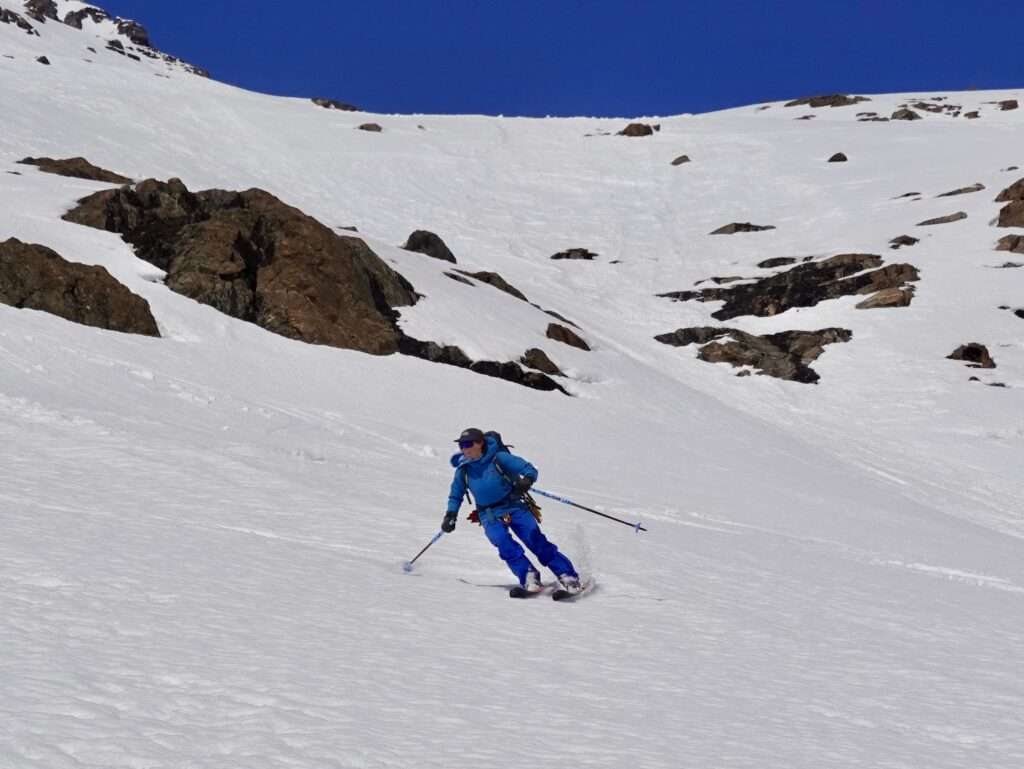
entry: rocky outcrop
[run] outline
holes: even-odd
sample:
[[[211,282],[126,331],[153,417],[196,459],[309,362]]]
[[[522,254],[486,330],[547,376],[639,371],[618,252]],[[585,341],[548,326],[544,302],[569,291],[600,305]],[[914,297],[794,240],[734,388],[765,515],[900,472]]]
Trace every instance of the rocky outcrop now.
[[[1024,254],[1024,236],[1020,235],[1007,235],[1000,239],[995,250],[1000,251],[1008,251],[1014,253],[1019,253]]]
[[[591,351],[589,345],[578,335],[567,327],[554,323],[550,323],[546,330],[546,336],[551,339],[585,351]]]
[[[315,104],[324,108],[342,111],[361,111],[357,106],[336,100],[318,97],[310,100]]]
[[[39,22],[44,23],[48,20],[59,21],[58,14],[58,8],[55,0],[26,0],[24,6],[25,10],[25,14]]]
[[[980,114],[979,111],[969,111],[964,114],[965,119],[971,120],[980,118]]]
[[[775,257],[773,258],[765,259],[757,264],[757,267],[767,269],[773,269],[777,267],[791,265],[796,263],[800,260],[795,257]],[[804,260],[807,261],[814,258],[813,257],[809,257]]]
[[[710,288],[694,291],[669,292],[658,296],[679,301],[724,301],[724,306],[711,315],[718,320],[726,320],[744,315],[773,316],[795,307],[810,307],[826,300],[842,296],[865,295],[893,288],[902,288],[906,284],[920,279],[917,269],[910,264],[894,264],[881,267],[883,259],[878,255],[850,253],[837,255],[819,262],[805,262],[789,270],[735,286]]]
[[[116,280],[102,267],[68,262],[56,252],[41,245],[27,244],[12,238],[0,244],[0,302],[19,308],[43,311],[80,324],[115,331],[153,336],[160,335],[148,303]]]
[[[947,356],[947,359],[962,361],[966,362],[970,368],[983,368],[987,369],[996,368],[996,364],[983,344],[972,342],[958,347],[954,352]]]
[[[434,233],[426,230],[416,230],[409,235],[406,242],[402,247],[405,250],[423,254],[436,259],[456,264],[456,259],[442,239]]]
[[[839,328],[827,328],[816,331],[791,331],[759,336],[735,329],[708,327],[695,327],[656,336],[656,340],[672,346],[685,346],[696,343],[705,345],[698,351],[698,358],[711,363],[725,362],[737,367],[752,367],[760,373],[787,380],[805,383],[816,383],[821,377],[808,365],[821,355],[826,345],[850,340],[853,332]]]
[[[915,289],[911,286],[897,287],[883,289],[873,294],[867,299],[855,305],[855,309],[873,309],[907,307],[911,304]]]
[[[376,123],[365,123],[358,126],[358,130],[369,132],[383,132],[383,127]]]
[[[565,376],[559,368],[548,356],[544,351],[538,348],[531,348],[521,357],[520,361],[523,365],[551,376]]]
[[[592,260],[600,254],[592,252],[585,248],[570,248],[565,251],[556,253],[550,257],[553,260]]]
[[[843,94],[831,94],[808,97],[794,100],[786,103],[784,107],[804,106],[808,106],[812,108],[831,107],[840,107],[853,105],[871,100],[866,97],[858,96],[851,96]]]
[[[141,258],[167,271],[167,287],[228,314],[289,338],[377,354],[396,352],[399,342],[396,307],[415,304],[416,296],[410,284],[380,260],[360,238],[339,236],[320,223],[258,188],[239,193],[214,189],[192,194],[179,179],[165,183],[150,179],[133,186],[97,193],[79,201],[79,206],[64,216],[66,220],[121,234]]]
[[[46,56],[40,56],[36,58],[36,62],[50,67],[51,63]]]
[[[948,197],[978,192],[986,189],[984,184],[976,183],[976,184],[956,189],[936,195],[938,197]]]
[[[1004,100],[997,103],[1001,111],[1007,111],[1014,110],[1018,109],[1019,105],[1017,99],[1007,99],[1009,100]]]
[[[502,278],[498,273],[486,271],[473,272],[463,271],[459,270],[461,274],[469,276],[494,287],[516,298],[524,301],[528,301],[526,296],[521,292]]]
[[[711,232],[711,235],[744,233],[764,231],[777,229],[775,226],[767,225],[755,225],[749,222],[743,223],[732,223],[721,227]]]
[[[889,241],[891,249],[897,250],[902,247],[907,247],[912,246],[919,242],[919,239],[908,235],[900,235]]]
[[[961,211],[951,214],[926,220],[918,223],[917,226],[931,226],[944,224],[962,220],[967,218],[966,212]]]
[[[43,172],[68,177],[117,184],[130,184],[133,180],[129,178],[94,165],[82,157],[63,159],[54,159],[46,157],[34,158],[30,156],[16,162],[20,164],[36,166]]]
[[[831,163],[844,162],[848,162],[848,157],[844,153],[839,152],[832,155],[827,161]]]
[[[647,124],[639,123],[631,123],[624,128],[623,130],[619,131],[617,135],[629,137],[640,137],[653,135],[656,129],[655,127]]]
[[[459,347],[448,345],[442,346],[432,342],[424,342],[404,335],[400,343],[400,353],[434,362],[464,368],[483,375],[490,376],[542,391],[558,391],[568,395],[564,388],[545,374],[535,371],[524,371],[520,365],[514,362],[472,361]]]
[[[12,24],[21,29],[30,35],[39,36],[38,31],[33,27],[31,23],[19,14],[0,7],[0,23],[7,24]]]
[[[64,18],[64,23],[77,29],[83,29],[83,20],[88,19],[94,23],[98,23],[110,19],[109,14],[99,8],[87,6],[78,10],[68,12]]]
[[[995,202],[1008,202],[1024,200],[1024,177],[1009,186],[1000,192],[995,199]]]
[[[684,154],[677,157],[671,162],[671,166],[677,166],[691,162],[689,156]]]
[[[1000,210],[998,219],[997,226],[1002,227],[1024,227],[1024,200],[1017,200],[1009,203]]]
[[[148,48],[152,47],[147,30],[141,25],[134,21],[117,18],[116,21],[116,26],[118,33],[126,37],[135,45]]]
[[[891,120],[903,120],[910,121],[923,119],[921,115],[914,111],[908,108],[902,108],[892,113]]]

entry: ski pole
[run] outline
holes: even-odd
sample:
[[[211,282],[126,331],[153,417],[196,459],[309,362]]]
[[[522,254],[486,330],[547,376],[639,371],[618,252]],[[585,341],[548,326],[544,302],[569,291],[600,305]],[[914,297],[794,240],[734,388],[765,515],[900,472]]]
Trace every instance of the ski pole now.
[[[579,504],[571,500],[542,490],[536,487],[531,487],[531,493],[536,493],[543,496],[609,519],[632,527],[636,532],[649,531],[639,523],[632,523],[593,509]]]
[[[403,563],[403,570],[406,572],[411,572],[413,568],[413,565],[418,558],[429,548],[434,544],[443,536],[444,532],[439,530],[423,549],[413,558],[409,561]]]

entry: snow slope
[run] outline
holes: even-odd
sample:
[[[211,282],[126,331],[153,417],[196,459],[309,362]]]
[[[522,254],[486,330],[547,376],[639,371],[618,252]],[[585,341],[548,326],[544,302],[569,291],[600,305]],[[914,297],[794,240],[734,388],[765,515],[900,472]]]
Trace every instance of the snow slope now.
[[[323,110],[306,101],[252,94],[146,59],[136,63],[96,45],[94,33],[46,23],[37,38],[0,24],[0,236],[45,244],[71,260],[100,265],[149,301],[165,338],[152,340],[81,327],[44,314],[0,306],[0,760],[4,767],[620,767],[1019,767],[1024,760],[1022,473],[1024,365],[1021,321],[998,305],[1024,306],[1024,270],[997,270],[994,194],[1017,179],[1024,116],[986,104],[1021,92],[946,94],[983,116],[974,122],[934,114],[914,123],[856,123],[861,107],[886,114],[921,95],[881,95],[858,107],[745,109],[664,119],[653,138],[613,137],[626,120],[371,115]],[[331,226],[353,226],[426,297],[401,315],[410,335],[461,346],[472,358],[510,359],[541,345],[569,375],[570,398],[400,356],[381,358],[287,341],[170,292],[118,237],[60,221],[61,212],[103,185],[44,174],[14,162],[25,156],[78,156],[135,178],[180,176],[191,189],[263,187]],[[713,275],[756,275],[763,258],[865,251],[917,265],[923,275],[911,308],[857,312],[846,298],[770,318],[726,322],[755,333],[839,325],[854,330],[853,342],[826,348],[817,386],[743,376],[652,340],[655,334],[708,322],[714,306],[655,298]],[[541,469],[540,485],[649,527],[648,535],[548,501],[544,529],[599,585],[593,596],[571,605],[505,599],[509,575],[478,530],[465,522],[426,553],[410,576],[399,567],[438,531],[450,477],[451,440],[467,424],[497,428]],[[575,320],[595,350],[589,354],[544,339],[549,316],[486,285],[467,286],[444,277],[445,264],[394,247],[418,227],[441,234],[466,270],[496,270],[537,304]],[[965,341],[986,342],[1000,367],[978,373],[944,357]],[[709,238],[719,225],[743,220],[778,226],[771,232]],[[550,261],[549,255],[579,245],[599,253],[592,263]],[[916,222],[962,209],[969,219],[931,229]],[[977,181],[986,191],[952,199],[933,196]],[[895,253],[886,242],[905,231],[923,242]],[[379,135],[354,129],[371,119],[385,128]],[[972,373],[1005,389],[967,382]],[[838,150],[850,163],[825,163]]]

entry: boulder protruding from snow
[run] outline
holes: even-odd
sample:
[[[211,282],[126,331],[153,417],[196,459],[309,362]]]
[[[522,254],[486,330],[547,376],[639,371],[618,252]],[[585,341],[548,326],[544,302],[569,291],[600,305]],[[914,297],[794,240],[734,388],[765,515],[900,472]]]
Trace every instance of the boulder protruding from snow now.
[[[369,132],[373,132],[378,133],[383,131],[382,126],[376,123],[365,123],[358,126],[358,130]]]
[[[1024,236],[1020,235],[1008,235],[1003,237],[999,240],[995,250],[1000,251],[1008,251],[1014,253],[1019,253],[1024,254]]]
[[[677,166],[692,162],[688,155],[684,154],[675,158],[671,163],[672,166]]]
[[[523,301],[528,301],[526,296],[520,291],[495,272],[485,271],[471,272],[459,270],[461,274],[477,279]]]
[[[840,107],[853,105],[871,100],[869,98],[861,96],[853,96],[842,94],[829,94],[802,98],[790,101],[785,104],[784,107],[804,106],[808,106],[812,108],[831,107]]]
[[[19,14],[4,8],[0,8],[0,23],[7,24],[12,24],[26,32],[28,35],[39,36],[39,32],[33,27],[31,23]]]
[[[66,220],[121,234],[136,250],[137,256],[167,271],[166,286],[232,316],[292,339],[379,354],[397,352],[400,335],[395,307],[413,305],[417,298],[411,286],[358,238],[340,236],[322,224],[263,190],[190,192],[179,179],[162,182],[151,179],[137,185],[97,193],[79,201],[79,206],[63,216]]]
[[[782,379],[804,383],[816,383],[821,377],[808,365],[821,355],[826,345],[850,340],[853,332],[839,328],[827,328],[814,331],[788,331],[760,336],[732,328],[696,327],[655,336],[656,340],[672,346],[685,346],[696,343],[705,345],[698,351],[698,358],[711,363],[724,362],[737,367],[751,367],[760,373]]]
[[[553,260],[592,260],[599,255],[595,252],[591,252],[586,248],[579,247],[575,248],[571,248],[555,254],[550,257]]]
[[[46,23],[47,20],[60,21],[58,14],[58,7],[55,0],[26,0],[24,6],[25,14],[41,23]]]
[[[425,342],[403,335],[400,344],[400,352],[406,355],[470,370],[476,373],[498,378],[541,391],[558,391],[568,395],[565,389],[546,374],[538,371],[524,371],[520,365],[514,362],[472,361],[458,346],[442,345],[432,342]]]
[[[425,230],[416,230],[409,235],[406,242],[402,247],[405,250],[423,254],[436,259],[452,263],[457,263],[455,257],[442,239],[435,233]]]
[[[618,132],[618,135],[629,137],[641,137],[653,135],[655,128],[649,124],[637,123],[631,123],[622,130]]]
[[[995,199],[995,202],[1008,202],[1024,200],[1024,178],[1022,178],[1012,184],[1000,192]]]
[[[917,226],[931,226],[944,224],[962,220],[967,218],[966,212],[961,211],[951,214],[926,220],[918,223]]]
[[[353,112],[361,110],[357,106],[336,100],[318,97],[316,98],[312,98],[311,101],[318,106],[328,109]]]
[[[960,346],[954,352],[947,356],[948,359],[963,361],[967,363],[970,368],[983,368],[987,369],[996,368],[996,365],[985,345],[976,342],[972,342]]]
[[[899,120],[910,121],[923,119],[921,115],[913,110],[908,108],[902,108],[892,113],[891,120]]]
[[[16,162],[20,164],[36,166],[43,172],[62,176],[116,184],[127,184],[132,183],[132,179],[96,166],[91,163],[83,157],[78,157],[63,159],[56,159],[45,157],[36,158],[28,157]]]
[[[709,233],[712,235],[757,232],[777,229],[771,225],[756,225],[749,222],[738,222],[725,225]]]
[[[978,192],[986,189],[984,184],[980,183],[977,183],[969,186],[963,187],[939,194],[937,197],[949,197]]]
[[[556,323],[552,323],[547,326],[546,336],[551,339],[585,351],[591,351],[589,345],[578,335],[567,327]]]
[[[115,331],[152,336],[160,336],[148,303],[112,277],[105,268],[69,262],[54,251],[42,245],[30,244],[12,238],[0,244],[0,302],[19,308],[43,311],[80,324]]]
[[[563,372],[557,366],[544,351],[538,348],[531,348],[525,352],[520,361],[523,365],[548,375],[555,376],[564,376]]]
[[[845,153],[841,152],[837,152],[831,156],[828,160],[829,163],[847,162],[848,158]]]
[[[902,247],[907,247],[912,246],[919,242],[919,239],[908,235],[901,235],[894,238],[889,241],[891,249],[897,250]]]

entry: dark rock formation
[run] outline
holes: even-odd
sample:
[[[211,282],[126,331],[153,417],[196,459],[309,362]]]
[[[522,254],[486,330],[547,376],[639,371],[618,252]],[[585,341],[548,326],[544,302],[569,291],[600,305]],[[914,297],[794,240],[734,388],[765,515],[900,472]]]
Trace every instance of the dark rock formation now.
[[[148,48],[152,47],[148,33],[144,27],[134,21],[117,18],[116,25],[118,32],[126,37],[135,45]]]
[[[370,132],[382,132],[382,128],[379,124],[375,123],[365,123],[358,126],[358,130]]]
[[[25,14],[41,23],[45,23],[48,19],[58,21],[58,9],[55,0],[28,0],[25,3]]]
[[[456,259],[442,239],[434,233],[426,230],[418,230],[411,233],[402,247],[405,250],[421,253],[436,259],[456,264]]]
[[[441,346],[433,342],[423,342],[404,335],[400,341],[400,352],[414,357],[467,369],[477,373],[502,379],[524,386],[543,391],[557,391],[568,394],[559,384],[543,373],[524,371],[519,364],[513,362],[473,361],[457,346]]]
[[[827,161],[831,163],[842,162],[848,162],[848,157],[844,153],[838,152],[831,156]]]
[[[914,197],[918,197],[922,194],[918,192],[907,192],[892,199],[896,200]]]
[[[960,188],[939,194],[937,197],[948,197],[977,192],[986,189],[984,184],[977,183],[976,184]]]
[[[1024,177],[1009,186],[1000,192],[995,199],[995,202],[1008,202],[1024,200]]]
[[[565,376],[559,368],[548,356],[544,351],[538,348],[530,348],[525,353],[519,361],[524,365],[548,375],[555,376]]]
[[[944,224],[962,220],[967,218],[967,214],[961,211],[956,213],[923,221],[918,223],[917,226],[930,226]]]
[[[826,300],[842,296],[868,294],[892,288],[902,288],[904,284],[919,280],[918,271],[910,264],[896,264],[880,267],[883,259],[875,254],[839,254],[823,261],[803,263],[787,271],[770,275],[752,282],[725,288],[710,288],[699,291],[670,292],[659,296],[680,301],[724,301],[725,305],[711,316],[719,320],[726,320],[743,315],[774,316],[794,307],[810,307]]]
[[[908,286],[902,288],[896,287],[883,289],[873,294],[867,299],[857,304],[855,309],[872,309],[905,307],[910,305],[914,294],[914,287]]]
[[[453,272],[449,272],[445,271],[444,275],[458,282],[471,286],[475,287],[475,283],[459,274]]]
[[[485,271],[476,272],[458,271],[462,274],[477,279],[517,298],[524,301],[528,301],[525,295],[502,278],[498,273]]]
[[[567,327],[554,323],[550,323],[546,330],[546,336],[551,339],[585,351],[591,351],[589,345],[578,335]]]
[[[640,123],[630,123],[627,127],[620,131],[619,131],[617,135],[629,137],[640,137],[652,135],[655,130],[651,125]]]
[[[41,245],[27,244],[12,238],[0,244],[0,302],[19,308],[44,311],[83,325],[128,333],[159,336],[158,329],[147,302],[117,281],[102,267],[68,262],[55,252]]]
[[[39,34],[31,24],[31,23],[19,14],[6,9],[0,8],[0,23],[9,24],[13,24],[30,35],[39,36]]]
[[[83,21],[87,18],[95,23],[99,23],[110,18],[109,14],[101,9],[93,7],[86,7],[79,10],[68,12],[64,18],[64,23],[77,29],[83,29]]]
[[[964,114],[965,119],[976,119],[980,118],[980,113],[977,111],[970,111]]]
[[[967,362],[970,368],[984,368],[989,369],[997,367],[987,349],[983,344],[972,342],[958,347],[954,352],[947,356],[948,359],[963,361]]]
[[[678,166],[687,163],[691,162],[691,160],[688,156],[684,154],[677,157],[671,163],[672,166]]]
[[[1024,267],[1024,263],[1010,262],[1006,262],[1001,265],[997,265],[996,269],[1012,269]]]
[[[922,116],[916,112],[908,108],[903,108],[894,112],[891,116],[891,120],[905,120],[909,121],[922,119]]]
[[[1020,235],[1007,235],[1000,239],[995,250],[1000,251],[1006,251],[1024,254],[1024,236]]]
[[[821,355],[825,345],[849,341],[852,337],[852,331],[838,328],[828,328],[815,331],[790,331],[760,336],[753,335],[736,329],[705,327],[697,327],[655,336],[656,340],[674,346],[684,346],[695,343],[705,345],[698,351],[698,358],[708,362],[727,362],[734,366],[750,366],[764,374],[787,380],[814,384],[821,377],[808,365]],[[713,341],[724,337],[729,337],[724,341]]]
[[[908,235],[900,235],[889,241],[891,249],[897,250],[901,247],[908,246],[912,246],[919,242],[919,239]]]
[[[1024,227],[1024,200],[1018,200],[1009,203],[1000,210],[998,219],[997,226],[1002,227]]]
[[[812,108],[829,107],[838,107],[854,105],[863,102],[871,101],[870,99],[860,96],[852,96],[841,94],[830,94],[803,98],[794,100],[786,103],[784,107],[803,106],[808,106]]]
[[[721,234],[729,234],[764,231],[776,229],[776,227],[769,225],[765,226],[759,225],[755,225],[749,222],[743,223],[732,223],[721,227],[711,232],[710,235]]]
[[[239,193],[220,190],[190,193],[179,179],[165,183],[149,179],[135,186],[100,192],[83,199],[63,219],[117,233],[134,246],[139,257],[167,271],[166,286],[221,311],[286,337],[381,355],[397,351],[400,336],[394,307],[412,305],[417,299],[411,286],[375,255],[361,239],[339,236],[317,221],[262,190],[254,189]]]
[[[28,157],[16,162],[20,164],[36,166],[43,172],[68,177],[118,184],[129,184],[134,180],[101,168],[94,165],[82,157],[64,159],[38,158]]]
[[[357,106],[336,100],[324,98],[313,98],[312,102],[317,105],[329,109],[344,111],[361,111]]]
[[[571,248],[555,254],[550,257],[553,260],[593,260],[598,254],[585,248]]]
[[[756,265],[760,268],[771,269],[782,266],[786,266],[794,264],[799,260],[795,257],[776,257],[763,260]]]
[[[1008,111],[1018,109],[1018,101],[1014,99],[999,101],[998,104],[1001,111]]]
[[[36,58],[36,62],[48,66],[52,64],[46,56],[40,56]]]

